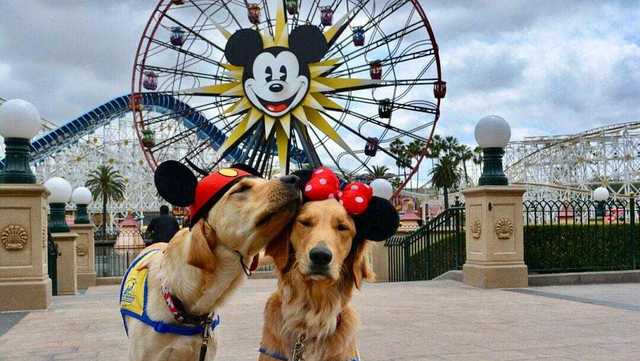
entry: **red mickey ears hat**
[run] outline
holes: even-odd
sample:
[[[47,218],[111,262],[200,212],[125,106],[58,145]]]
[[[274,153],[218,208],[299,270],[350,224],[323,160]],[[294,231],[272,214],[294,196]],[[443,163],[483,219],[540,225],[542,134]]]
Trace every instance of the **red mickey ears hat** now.
[[[190,169],[178,161],[169,160],[159,165],[154,174],[154,181],[160,196],[168,202],[176,206],[191,208],[191,217],[190,222],[192,227],[200,219],[204,217],[217,201],[236,183],[243,177],[258,175],[256,171],[246,165],[235,165],[230,168],[223,168],[212,172],[199,181]]]

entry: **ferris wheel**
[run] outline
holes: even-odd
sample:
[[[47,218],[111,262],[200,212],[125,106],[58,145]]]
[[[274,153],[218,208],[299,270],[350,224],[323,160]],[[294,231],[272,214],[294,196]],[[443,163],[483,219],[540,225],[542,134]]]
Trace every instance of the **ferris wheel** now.
[[[443,80],[437,43],[425,12],[417,0],[382,1],[352,0],[264,0],[259,2],[208,0],[161,0],[155,8],[144,31],[135,57],[130,105],[134,111],[135,127],[148,164],[153,169],[164,160],[173,159],[186,163],[194,169],[209,171],[217,166],[241,162],[249,164],[267,176],[307,167],[328,166],[347,179],[370,169],[374,165],[394,165],[403,160],[388,147],[391,141],[398,138],[429,143],[440,114],[440,103],[446,93],[446,84]],[[173,97],[181,106],[173,112],[159,114],[146,111],[138,103],[138,99],[155,95]],[[420,164],[421,157],[416,163],[402,165],[411,168],[404,180],[405,185]]]

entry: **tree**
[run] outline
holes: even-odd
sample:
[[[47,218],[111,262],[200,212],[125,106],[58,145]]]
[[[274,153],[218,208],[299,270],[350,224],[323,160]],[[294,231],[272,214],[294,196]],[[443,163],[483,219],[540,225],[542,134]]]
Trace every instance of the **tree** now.
[[[460,182],[460,175],[458,169],[458,161],[452,156],[445,156],[441,158],[431,171],[431,182],[433,186],[439,189],[443,189],[445,210],[449,208],[448,194],[450,189],[454,188]]]
[[[390,169],[386,166],[383,165],[379,166],[375,166],[375,165],[371,167],[370,175],[374,178],[385,178],[388,176],[387,174],[389,170]]]
[[[460,144],[456,149],[457,157],[458,161],[462,163],[464,178],[467,185],[469,184],[469,180],[467,168],[467,164],[466,163],[474,158],[474,153],[471,148],[464,144]]]
[[[418,140],[414,140],[414,141],[408,144],[406,150],[407,155],[411,162],[412,162],[415,157],[416,161],[421,157],[424,152],[425,145],[422,141]],[[416,172],[416,189],[419,188],[419,172]]]
[[[405,155],[406,151],[406,147],[403,141],[399,138],[398,138],[391,142],[390,145],[390,149],[389,149],[392,154],[396,155],[396,164],[398,168],[398,171],[397,173],[399,176],[400,172],[400,167],[403,166],[403,161],[402,161]]]
[[[126,187],[126,182],[119,171],[115,170],[111,165],[102,165],[89,173],[85,186],[89,188],[96,199],[101,198],[102,200],[102,229],[106,234],[107,210],[107,205],[109,201],[123,201]]]

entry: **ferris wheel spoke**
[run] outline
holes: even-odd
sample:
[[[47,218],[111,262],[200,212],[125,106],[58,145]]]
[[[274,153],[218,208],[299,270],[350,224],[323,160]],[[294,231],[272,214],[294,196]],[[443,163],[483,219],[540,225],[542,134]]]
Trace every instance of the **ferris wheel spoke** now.
[[[410,1],[411,0],[396,0],[398,1],[388,2],[386,7],[379,13],[373,17],[369,17],[369,19],[366,23],[362,25],[363,30],[366,32],[374,28],[384,20],[391,15],[397,10]],[[352,37],[346,37],[339,41],[340,42],[335,42],[330,50],[333,50],[325,56],[328,58],[335,57],[339,53],[346,47],[350,45],[352,41]],[[360,9],[364,9],[363,5]]]
[[[323,92],[325,94],[334,94],[352,91],[368,89],[377,89],[381,88],[403,86],[412,87],[418,85],[433,85],[439,80],[436,78],[427,78],[423,79],[411,79],[389,80],[385,80],[377,81],[369,83],[364,83],[360,85],[356,85]]]
[[[167,120],[173,120],[178,117],[183,117],[188,116],[195,113],[213,109],[222,106],[229,105],[235,101],[228,99],[224,99],[222,100],[208,103],[197,106],[185,108],[184,110],[174,111],[176,112],[165,113],[161,115],[149,118],[145,118],[142,123],[146,126],[149,126],[163,122]]]
[[[222,64],[210,58],[192,52],[181,47],[178,47],[166,42],[161,41],[156,39],[150,39],[150,43],[151,42],[158,45],[175,51],[189,56],[198,60],[206,62],[218,67],[222,67]]]
[[[425,49],[409,53],[403,54],[393,57],[389,57],[379,60],[381,65],[384,67],[391,65],[394,65],[413,60],[427,57],[435,54],[435,49]],[[351,74],[355,74],[367,71],[370,69],[370,64],[363,64],[352,67],[348,69],[343,69],[338,71],[334,71],[342,64],[336,64],[336,66],[331,73],[331,75],[336,77],[345,76]],[[349,61],[351,59],[345,59],[345,61]]]
[[[309,9],[309,11],[305,20],[305,24],[306,24],[310,23],[310,19],[313,19],[316,15],[316,13],[320,3],[320,0],[312,0],[312,3]]]
[[[346,178],[347,174],[333,155],[332,153],[327,147],[325,143],[314,128],[315,127],[308,127],[321,145],[325,152],[333,162],[336,166],[342,175]]]
[[[153,152],[158,152],[174,144],[179,142],[188,137],[195,134],[199,127],[191,127],[193,128],[188,128],[176,134],[172,138],[168,138],[149,148]]]
[[[238,29],[242,29],[243,27],[233,13],[229,8],[227,2],[223,0],[221,1],[224,7],[227,11],[232,19],[235,23],[237,25]],[[244,3],[245,7],[247,5],[247,1],[245,0]]]
[[[413,111],[432,114],[437,114],[438,112],[437,105],[434,103],[426,101],[419,101],[429,106],[422,106],[414,104],[407,103],[403,103],[392,101],[391,105],[393,110],[398,109]],[[379,106],[380,102],[373,99],[363,97],[359,97],[351,95],[335,94],[328,95],[329,98],[345,100],[351,100],[360,103],[370,104]]]
[[[410,131],[407,131],[400,128],[394,126],[388,123],[383,122],[375,118],[364,115],[359,113],[352,110],[345,110],[346,113],[366,122],[366,123],[375,125],[413,139],[425,142],[428,140],[415,134]]]
[[[343,122],[342,122],[325,111],[321,111],[321,113],[331,119],[335,122],[339,124],[353,134],[360,138],[366,142],[368,141],[368,138],[363,135]],[[396,160],[400,161],[400,159],[394,154],[390,152],[383,148],[380,148],[383,152],[391,157]]]
[[[301,144],[304,151],[309,158],[310,163],[314,168],[322,165],[321,161],[312,143],[308,133],[307,128],[303,126],[300,122],[294,120],[293,125],[297,135],[297,138]]]
[[[145,65],[145,70],[148,70],[175,75],[179,75],[191,77],[200,79],[200,78],[217,81],[224,82],[232,81],[233,79],[227,77],[208,74],[205,73],[181,69],[177,67],[171,68],[153,65]]]
[[[224,53],[224,49],[219,46],[203,36],[199,33],[195,31],[191,28],[185,25],[171,16],[167,14],[163,15],[168,19],[170,20],[193,35],[197,38],[205,42],[215,48]]]
[[[271,21],[270,13],[267,0],[262,0],[262,6],[264,10],[266,22],[269,33],[272,37],[274,36],[272,20]]]

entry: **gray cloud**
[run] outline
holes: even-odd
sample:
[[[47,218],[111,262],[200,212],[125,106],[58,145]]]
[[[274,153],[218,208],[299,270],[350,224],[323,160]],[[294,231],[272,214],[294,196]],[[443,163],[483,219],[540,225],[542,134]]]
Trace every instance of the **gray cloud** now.
[[[640,119],[640,109],[636,106],[640,91],[640,37],[636,34],[640,8],[636,1],[557,0],[531,1],[494,0],[446,1],[420,1],[432,24],[440,47],[444,75],[449,91],[442,107],[442,116],[438,132],[456,135],[466,142],[473,143],[472,130],[477,119],[491,113],[501,114],[513,124],[515,138],[527,135],[575,132],[602,124]],[[43,115],[57,122],[68,120],[101,103],[129,91],[133,57],[142,31],[156,0],[104,1],[92,0],[22,1],[0,1],[0,96],[25,98],[37,105]]]

